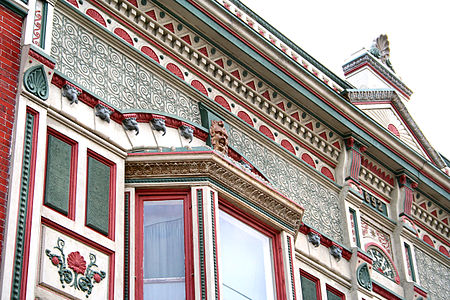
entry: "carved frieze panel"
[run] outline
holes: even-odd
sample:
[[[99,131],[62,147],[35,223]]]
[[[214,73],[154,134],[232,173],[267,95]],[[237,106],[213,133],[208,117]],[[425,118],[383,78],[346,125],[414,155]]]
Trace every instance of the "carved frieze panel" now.
[[[270,150],[265,146],[252,139],[241,131],[233,127],[230,127],[229,135],[230,141],[230,145],[236,149],[246,157],[261,172],[270,180],[273,186],[305,208],[304,222],[337,241],[341,242],[343,234],[338,203],[338,194],[322,186],[316,181],[309,176],[302,172],[300,168],[287,161],[278,154]]]
[[[433,300],[446,300],[450,299],[450,286],[449,282],[450,274],[450,268],[437,260],[433,258],[420,249],[415,246],[415,255],[417,263],[417,269],[420,281],[421,286],[428,290],[430,295]]]
[[[366,245],[373,243],[377,244],[383,247],[386,252],[391,256],[392,256],[391,240],[389,235],[383,231],[373,225],[366,220],[362,218],[361,219],[361,223],[363,242],[363,248],[366,248]]]
[[[82,25],[71,20],[55,10],[53,25],[51,55],[56,61],[56,70],[60,72],[84,88],[93,92],[98,98],[103,99],[118,110],[131,109],[155,110],[178,116],[200,125],[200,116],[197,103],[193,100],[151,72],[118,51],[90,32]]]
[[[66,296],[69,295],[78,299],[108,299],[110,275],[109,272],[109,256],[67,235],[47,226],[42,226],[42,245],[40,263],[39,284],[51,289]]]

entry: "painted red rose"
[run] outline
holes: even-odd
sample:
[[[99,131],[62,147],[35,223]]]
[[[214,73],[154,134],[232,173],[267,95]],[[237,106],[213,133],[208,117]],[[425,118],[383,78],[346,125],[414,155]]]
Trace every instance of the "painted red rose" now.
[[[86,269],[86,262],[83,257],[82,257],[78,251],[77,251],[69,254],[67,260],[69,268],[73,269],[74,271],[75,272],[79,274],[84,274],[84,273]]]
[[[95,281],[95,282],[99,283],[100,282],[102,278],[101,277],[98,273],[95,273],[93,277]]]
[[[51,262],[54,263],[52,264],[56,266],[59,265],[60,262],[58,257],[54,256],[53,257],[51,260]]]

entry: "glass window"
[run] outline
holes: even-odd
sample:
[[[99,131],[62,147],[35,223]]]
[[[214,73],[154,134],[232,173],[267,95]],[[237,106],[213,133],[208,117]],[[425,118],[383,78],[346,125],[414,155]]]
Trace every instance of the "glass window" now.
[[[143,291],[144,299],[172,300],[175,299],[185,299],[185,269],[183,200],[165,200],[161,201],[144,201],[143,226]]]
[[[220,209],[219,214],[219,257],[222,300],[242,300],[246,299],[259,300],[266,300],[275,299],[275,287],[272,245],[272,238],[251,227],[234,217]]]
[[[320,283],[319,279],[306,272],[302,270],[300,270],[300,277],[303,299],[314,300],[320,300],[321,298]]]

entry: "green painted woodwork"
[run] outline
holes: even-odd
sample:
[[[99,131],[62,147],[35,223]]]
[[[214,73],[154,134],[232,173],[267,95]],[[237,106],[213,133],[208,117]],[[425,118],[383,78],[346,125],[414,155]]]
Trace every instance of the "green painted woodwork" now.
[[[71,159],[72,145],[69,144],[51,135],[48,135],[48,143],[47,160],[45,185],[44,204],[67,216],[69,208],[70,188]]]
[[[317,295],[317,287],[318,289],[316,282],[309,279],[303,276],[300,277],[301,281],[301,287],[302,291],[303,299],[314,300],[318,300]]]
[[[356,242],[358,248],[361,248],[361,244],[360,240],[359,231],[358,222],[356,216],[356,211],[351,208],[349,208],[349,211],[352,216],[353,220],[353,228],[355,232]]]
[[[356,271],[357,281],[359,285],[366,289],[370,291],[372,291],[372,281],[370,276],[369,269],[367,263],[362,263],[357,269]]]
[[[341,297],[335,294],[329,290],[327,290],[327,300],[341,300]]]
[[[212,228],[212,241],[213,255],[214,273],[215,293],[215,299],[217,300],[219,299],[218,280],[218,270],[216,242],[216,228],[215,208],[214,193],[212,190],[210,193],[211,205],[211,209],[212,225],[211,230]]]
[[[416,282],[416,279],[414,265],[411,252],[410,246],[406,243],[404,243],[405,249],[406,249],[407,259],[409,263],[409,267],[411,272],[411,276],[413,281]]]
[[[110,175],[111,171],[110,167],[92,157],[88,157],[88,172],[86,210],[86,225],[99,232],[107,236],[109,232],[109,207]]]
[[[23,18],[29,13],[25,10],[19,5],[13,1],[11,0],[0,0],[0,5],[2,5],[8,8],[18,15]]]
[[[31,161],[33,150],[33,135],[35,116],[27,111],[26,118],[24,144],[24,149],[22,163],[21,185],[19,199],[19,207],[17,225],[15,249],[12,286],[11,299],[19,299],[21,295],[22,271],[23,264],[28,262],[23,261],[24,257],[27,216],[29,192],[30,185]]]
[[[200,273],[201,291],[202,299],[206,299],[206,285],[205,262],[205,258],[204,235],[204,230],[203,207],[203,198],[202,189],[197,189],[197,197],[198,219],[198,223],[199,229],[198,227],[199,239],[199,249],[200,269]]]
[[[23,80],[26,90],[32,94],[36,96],[42,100],[47,100],[49,95],[49,88],[45,70],[43,65],[38,65],[29,68],[24,74]]]
[[[296,294],[294,286],[294,282],[293,267],[292,257],[291,248],[291,239],[288,235],[287,238],[288,251],[289,263],[289,269],[290,273],[291,285],[292,299],[295,300],[296,300]]]

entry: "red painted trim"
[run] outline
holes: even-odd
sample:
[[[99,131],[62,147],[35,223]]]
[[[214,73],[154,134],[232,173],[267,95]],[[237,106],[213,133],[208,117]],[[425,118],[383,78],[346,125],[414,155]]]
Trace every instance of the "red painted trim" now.
[[[336,168],[336,164],[330,161],[312,148],[295,138],[295,136],[289,132],[286,131],[281,127],[275,124],[270,120],[265,117],[261,114],[253,110],[250,106],[236,98],[229,92],[217,85],[211,80],[202,74],[192,67],[187,64],[165,48],[161,46],[155,41],[146,36],[142,35],[141,38],[145,39],[151,44],[182,65],[203,80],[211,85],[224,94],[231,98],[236,102],[259,117],[259,119],[267,123],[272,125],[273,128],[283,133],[299,144],[300,146],[309,151],[333,168]],[[111,17],[113,18],[122,25],[133,31],[136,30],[127,23],[113,15]],[[317,96],[320,97],[314,91],[305,85],[301,82],[294,76],[289,74],[290,77],[299,83]],[[96,7],[105,8],[94,0],[92,2]],[[266,56],[260,53],[262,55],[269,60]],[[286,71],[278,66],[281,70]],[[270,60],[274,64],[276,65],[276,63]],[[195,6],[197,4],[191,3]]]
[[[60,232],[92,248],[109,256],[109,281],[108,286],[109,284],[108,299],[110,300],[114,300],[114,285],[115,279],[114,281],[115,273],[115,252],[112,250],[87,238],[86,237],[75,232],[51,220],[41,216],[41,224],[51,228]]]
[[[169,200],[183,200],[184,210],[185,262],[185,269],[186,299],[195,299],[193,252],[193,240],[192,217],[192,212],[191,193],[190,189],[160,189],[156,190],[144,189],[136,191],[135,214],[135,271],[136,275],[135,280],[136,285],[135,290],[135,295],[136,299],[141,300],[143,299],[143,243],[143,202],[146,201]]]
[[[392,259],[390,254],[384,249],[384,247],[376,243],[372,242],[365,244],[365,250],[367,253],[367,249],[371,246],[373,246],[378,249],[381,250],[388,259],[393,267],[395,271],[395,275],[394,280],[397,284],[400,284],[400,280],[398,271]],[[374,269],[375,271],[375,268]]]
[[[372,258],[363,253],[359,251],[357,251],[357,257],[360,258],[366,262],[371,265],[373,264],[373,262]]]
[[[273,261],[275,285],[275,289],[278,300],[285,300],[286,298],[285,279],[283,265],[283,256],[281,244],[281,236],[279,232],[265,224],[255,217],[241,210],[232,204],[227,202],[223,199],[219,197],[219,208],[233,217],[263,234],[269,237],[272,241]]]
[[[38,135],[39,117],[39,113],[33,109],[27,106],[26,112],[34,116],[33,124],[32,143],[32,150],[30,164],[29,182],[28,191],[26,219],[26,228],[24,240],[23,257],[22,263],[21,282],[21,287],[19,296],[21,300],[26,300],[26,294],[28,274],[28,268],[30,247],[31,231],[34,194],[35,176]],[[22,144],[25,145],[25,140]]]
[[[329,291],[335,295],[339,297],[340,297],[341,300],[345,300],[345,294],[341,292],[335,288],[331,286],[328,284],[326,284],[326,290]]]
[[[28,54],[35,59],[51,69],[54,69],[55,67],[55,63],[49,60],[37,52],[30,48]]]
[[[56,212],[67,217],[72,220],[75,220],[75,207],[77,182],[78,158],[78,143],[70,138],[50,127],[47,127],[46,155],[45,160],[44,185],[44,189],[45,189],[47,178],[47,171],[48,149],[48,136],[51,135],[56,138],[68,144],[72,147],[71,152],[70,177],[70,181],[69,188],[70,188],[69,195],[68,210],[68,214],[66,215],[52,208],[45,205],[45,190],[43,197],[43,205]]]
[[[411,98],[403,91],[402,91],[400,87],[396,84],[387,78],[376,69],[370,63],[366,62],[354,68],[349,70],[350,71],[345,72],[344,76],[348,76],[347,75],[356,71],[366,66],[369,67],[381,77],[386,81],[392,85],[392,86],[409,100]]]
[[[107,237],[114,241],[115,239],[115,234],[116,200],[116,164],[90,149],[87,149],[87,158],[93,158],[110,168],[110,175],[109,198],[109,220],[108,233]],[[99,232],[93,228],[87,226],[87,202],[88,198],[87,191],[88,183],[87,181],[88,177],[89,163],[88,159],[86,161],[86,179],[85,216],[85,226],[103,235],[105,234]]]
[[[449,247],[450,247],[450,242],[441,237],[429,229],[423,224],[417,220],[415,219],[412,221],[419,227],[424,230],[435,238],[437,239],[444,244]]]
[[[372,282],[373,291],[379,295],[387,299],[392,300],[402,300],[402,298],[400,298],[395,295],[386,289],[382,286],[377,284],[376,282]]]
[[[321,300],[322,299],[321,290],[320,280],[316,277],[312,275],[301,269],[299,269],[300,271],[300,276],[303,277],[304,277],[312,281],[316,284],[316,296],[317,300]]]
[[[427,293],[423,290],[420,288],[416,286],[415,285],[413,289],[414,291],[415,292],[424,297],[427,298]]]

